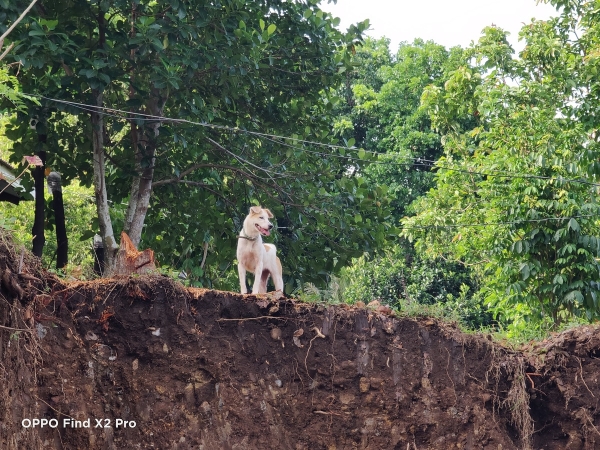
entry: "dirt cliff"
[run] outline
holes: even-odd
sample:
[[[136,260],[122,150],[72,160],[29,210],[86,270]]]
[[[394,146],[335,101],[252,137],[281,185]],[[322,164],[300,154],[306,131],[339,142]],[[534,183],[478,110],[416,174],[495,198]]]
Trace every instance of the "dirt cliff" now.
[[[375,309],[304,304],[270,295],[256,296],[184,288],[166,277],[153,276],[66,283],[43,272],[29,256],[22,262],[0,247],[1,292],[0,305],[0,448],[5,449],[381,449],[600,449],[599,379],[600,332],[592,326],[570,330],[520,352],[504,348],[486,336],[462,334],[455,326],[428,318],[397,317]]]

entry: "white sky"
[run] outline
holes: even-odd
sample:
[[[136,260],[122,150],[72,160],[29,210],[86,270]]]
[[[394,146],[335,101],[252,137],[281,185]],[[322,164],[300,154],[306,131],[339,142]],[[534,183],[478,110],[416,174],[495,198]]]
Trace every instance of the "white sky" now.
[[[537,6],[535,0],[338,0],[336,5],[330,4],[323,0],[320,6],[324,11],[330,12],[341,19],[339,29],[346,30],[349,25],[370,18],[371,29],[366,34],[376,38],[385,36],[391,39],[390,49],[394,54],[400,41],[412,42],[416,38],[431,40],[448,48],[457,45],[467,47],[471,42],[478,40],[484,27],[494,24],[510,32],[509,41],[518,52],[524,47],[518,43],[518,33],[524,23],[529,23],[534,18],[544,20],[557,15],[556,10],[550,5],[541,3]]]

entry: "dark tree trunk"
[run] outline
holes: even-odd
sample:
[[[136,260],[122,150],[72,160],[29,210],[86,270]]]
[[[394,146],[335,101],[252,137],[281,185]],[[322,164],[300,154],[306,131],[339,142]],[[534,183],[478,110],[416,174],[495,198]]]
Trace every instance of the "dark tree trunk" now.
[[[64,206],[62,193],[61,178],[60,174],[57,172],[51,172],[48,176],[48,185],[53,197],[52,203],[54,212],[57,243],[57,254],[56,269],[62,269],[68,264],[68,239],[66,231]]]
[[[45,174],[46,154],[46,150],[41,150],[36,154],[42,162],[42,166],[38,166],[33,170],[33,174],[35,191],[35,212],[34,221],[32,229],[33,243],[32,251],[34,255],[41,258],[45,242],[44,228],[45,216],[45,200],[44,196],[45,188]],[[47,134],[38,134],[38,141],[41,148],[45,147],[47,138]]]

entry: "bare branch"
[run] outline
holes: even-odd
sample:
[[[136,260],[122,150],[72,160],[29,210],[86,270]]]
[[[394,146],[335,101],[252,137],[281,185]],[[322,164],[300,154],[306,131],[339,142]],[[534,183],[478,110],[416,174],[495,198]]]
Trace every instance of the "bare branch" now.
[[[30,5],[26,8],[16,21],[10,26],[2,36],[0,36],[0,49],[2,48],[4,41],[4,40],[12,31],[22,20],[34,5],[37,1],[38,0],[33,0]],[[2,54],[2,58],[0,58],[1,60],[5,55],[6,52]],[[10,46],[9,49],[7,50],[10,50]]]
[[[4,58],[13,47],[14,46],[14,42],[10,44],[0,56],[0,61]],[[1,46],[2,42],[0,42],[0,48],[1,50]]]
[[[204,248],[202,262],[201,260],[200,268],[203,269],[205,264],[208,250],[208,242],[204,242],[203,247]]]

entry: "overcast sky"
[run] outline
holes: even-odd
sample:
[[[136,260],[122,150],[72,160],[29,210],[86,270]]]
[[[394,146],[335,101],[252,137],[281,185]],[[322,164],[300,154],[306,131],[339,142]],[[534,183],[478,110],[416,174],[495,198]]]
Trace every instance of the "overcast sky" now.
[[[446,47],[458,45],[465,47],[479,38],[484,27],[494,24],[510,32],[509,40],[518,52],[523,46],[518,44],[518,32],[524,23],[529,23],[533,17],[543,20],[556,15],[556,10],[548,4],[536,4],[536,0],[338,0],[337,5],[329,4],[324,0],[320,3],[322,9],[341,19],[340,28],[344,30],[351,24],[370,18],[371,29],[367,34],[373,37],[385,36],[391,39],[391,50],[395,51],[401,41],[411,42],[416,38],[431,40]]]

